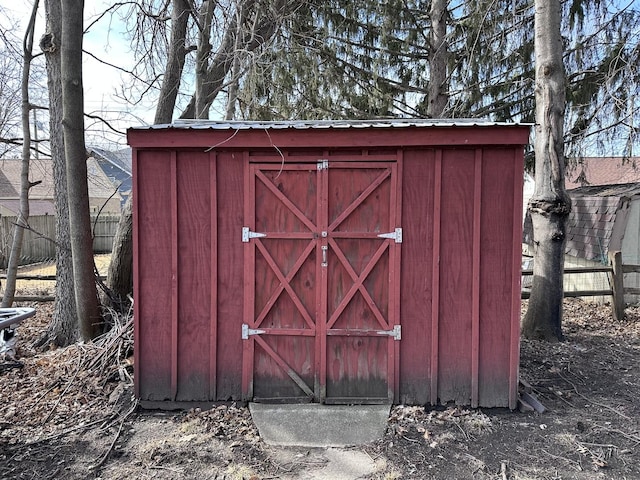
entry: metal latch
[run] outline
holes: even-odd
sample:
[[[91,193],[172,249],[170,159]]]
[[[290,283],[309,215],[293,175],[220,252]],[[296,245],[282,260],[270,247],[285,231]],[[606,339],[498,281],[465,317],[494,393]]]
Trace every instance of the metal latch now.
[[[329,160],[325,159],[320,159],[322,160],[318,160],[317,165],[317,170],[319,171],[324,170],[329,168]]]
[[[253,238],[257,238],[266,237],[267,235],[263,233],[259,233],[251,231],[250,231],[249,227],[243,227],[242,230],[242,242],[246,243],[250,241],[249,240]]]
[[[402,232],[402,228],[395,228],[394,232],[380,234],[376,236],[380,237],[378,238],[385,238],[392,239],[397,243],[402,243],[403,236]]]
[[[242,339],[248,339],[250,335],[257,335],[265,333],[265,330],[254,329],[250,329],[248,324],[242,324]]]
[[[375,332],[379,335],[385,335],[393,337],[393,339],[397,341],[401,340],[401,325],[395,325],[392,330],[383,330]]]
[[[322,267],[326,267],[328,266],[327,257],[328,245],[327,247],[326,245],[321,247],[322,255],[322,261],[321,265]]]

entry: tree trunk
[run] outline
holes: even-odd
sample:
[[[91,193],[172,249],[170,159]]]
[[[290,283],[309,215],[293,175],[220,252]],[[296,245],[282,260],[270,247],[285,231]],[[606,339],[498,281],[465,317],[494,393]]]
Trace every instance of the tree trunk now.
[[[84,124],[82,64],[83,19],[84,0],[62,0],[62,40],[61,58],[63,113],[63,126],[69,208],[70,231],[73,265],[76,305],[80,335],[83,341],[89,341],[100,333],[101,323],[95,278],[88,194],[86,155],[84,136]]]
[[[563,51],[560,31],[561,11],[560,0],[535,0],[535,29],[536,85],[535,190],[528,206],[532,219],[534,235],[534,261],[532,289],[528,309],[523,320],[522,333],[525,337],[550,341],[563,341],[562,320],[564,252],[566,243],[566,221],[571,209],[571,202],[565,190],[565,164],[563,138],[563,127],[565,103],[565,77],[562,55]]]
[[[186,54],[186,32],[190,11],[189,2],[186,0],[173,0],[172,20],[171,36],[166,68],[158,101],[154,122],[156,124],[171,123],[175,106],[177,96],[180,85]]]
[[[20,205],[11,248],[7,270],[7,280],[1,306],[4,308],[12,306],[15,293],[17,272],[21,255],[24,232],[24,227],[28,226],[29,210],[29,192],[31,185],[29,179],[29,172],[31,141],[30,122],[29,78],[31,69],[31,62],[33,55],[33,40],[36,15],[39,1],[33,3],[32,11],[25,35],[23,46],[23,67],[21,83],[22,97],[22,119],[23,141],[21,171]]]
[[[209,119],[209,106],[207,102],[207,92],[206,88],[208,81],[207,75],[212,46],[210,41],[212,21],[215,7],[213,0],[205,0],[202,5],[200,14],[199,25],[200,26],[198,48],[196,53],[195,86],[195,97],[196,103],[195,110],[197,119]]]
[[[110,297],[103,302],[119,312],[124,313],[130,304],[127,297],[133,291],[133,247],[132,196],[129,196],[125,205],[124,210],[120,219],[113,245],[112,258],[109,267],[107,278],[107,285]]]
[[[40,42],[41,49],[45,53],[49,96],[50,146],[53,166],[54,186],[54,199],[56,215],[56,283],[54,313],[47,330],[38,342],[39,345],[53,344],[57,346],[66,346],[78,340],[78,325],[75,299],[69,225],[69,207],[68,203],[66,170],[62,124],[62,93],[60,48],[62,15],[60,0],[44,0],[47,20],[47,29]]]
[[[429,17],[431,22],[431,28],[429,33],[430,51],[429,66],[430,70],[428,90],[428,97],[427,116],[430,118],[442,118],[448,102],[447,87],[447,64],[448,48],[446,40],[447,14],[447,0],[432,0]]]

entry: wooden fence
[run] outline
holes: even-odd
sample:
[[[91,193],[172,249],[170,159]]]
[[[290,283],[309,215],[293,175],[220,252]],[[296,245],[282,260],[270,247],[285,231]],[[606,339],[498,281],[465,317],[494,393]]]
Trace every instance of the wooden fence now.
[[[624,294],[640,295],[640,289],[636,288],[624,287],[624,273],[640,273],[640,265],[623,264],[621,252],[609,252],[609,266],[593,267],[565,268],[564,275],[604,272],[608,274],[610,287],[609,289],[595,290],[587,290],[565,291],[564,297],[579,297],[612,296],[612,311],[615,319],[620,319],[624,318],[625,301]],[[533,270],[522,270],[522,276],[533,276]],[[522,299],[529,298],[530,292],[527,290],[522,290]]]
[[[25,229],[20,264],[23,265],[47,261],[55,259],[55,216],[50,215],[32,216],[28,219],[29,228]],[[111,215],[102,215],[98,217],[92,217],[92,228],[94,239],[93,247],[94,253],[110,253],[120,217]],[[13,238],[13,232],[16,227],[17,218],[13,216],[2,216],[0,220],[0,269],[6,269]]]

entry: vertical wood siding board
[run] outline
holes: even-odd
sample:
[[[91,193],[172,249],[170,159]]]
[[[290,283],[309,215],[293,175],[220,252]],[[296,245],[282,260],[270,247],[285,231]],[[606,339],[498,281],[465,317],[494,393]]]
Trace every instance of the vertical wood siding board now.
[[[244,320],[244,259],[246,245],[241,242],[241,228],[244,223],[245,182],[244,167],[240,153],[235,155],[227,151],[217,150],[217,167],[216,178],[220,180],[217,185],[217,239],[218,258],[217,273],[219,278],[217,288],[218,307],[217,314],[219,321],[217,327],[217,392],[218,400],[240,399],[243,394],[242,376],[243,368],[243,346],[244,342],[241,338],[241,325]]]
[[[171,198],[166,194],[170,189],[170,152],[166,150],[162,151],[142,151],[138,151],[137,205],[138,243],[138,284],[137,299],[139,327],[136,347],[138,351],[140,398],[144,400],[167,400],[171,398],[171,270],[171,219],[168,213],[171,209]],[[166,293],[158,299],[157,291]]]
[[[402,340],[398,342],[399,358],[400,402],[408,404],[423,404],[430,403],[430,366],[432,298],[433,225],[434,177],[435,170],[434,149],[407,149],[402,156],[402,171],[398,173],[401,188],[403,240],[400,273],[401,278],[400,301],[400,309],[402,329]]]
[[[171,189],[170,193],[171,203],[171,277],[172,281],[171,288],[171,391],[172,400],[175,401],[177,396],[178,354],[178,249],[178,239],[177,186],[177,154],[174,149],[171,153],[171,165],[170,169],[171,181]]]
[[[210,212],[211,194],[209,154],[204,152],[193,152],[177,151],[177,215],[178,247],[179,257],[177,274],[178,290],[178,340],[177,401],[205,401],[209,400],[211,309],[211,216]]]
[[[254,329],[255,312],[255,240],[244,243],[244,316],[244,323]],[[255,227],[255,179],[257,167],[249,163],[248,152],[244,151],[243,158],[245,190],[244,199],[244,220],[243,225],[249,227],[252,231]],[[251,338],[243,340],[243,358],[242,381],[243,398],[250,401],[253,396],[253,381],[255,341]]]
[[[396,163],[391,167],[395,170],[392,176],[394,189],[393,196],[392,214],[395,216],[392,228],[395,226],[402,228],[402,184],[403,150],[399,149],[397,153]],[[396,244],[393,250],[394,256],[392,265],[394,269],[393,274],[393,283],[391,291],[393,295],[391,305],[393,307],[392,311],[395,317],[392,326],[401,325],[400,285],[401,283],[401,244]],[[400,341],[392,341],[393,353],[393,384],[394,396],[392,401],[396,403],[399,402],[400,388]]]
[[[210,276],[211,280],[210,287],[210,332],[209,365],[209,398],[212,402],[217,400],[217,335],[218,331],[217,298],[217,290],[218,276],[217,272],[218,258],[217,191],[217,154],[213,151],[209,154],[210,214]]]
[[[479,381],[479,402],[481,407],[508,407],[509,396],[511,360],[512,306],[511,296],[512,280],[512,257],[515,249],[520,254],[520,248],[513,245],[512,202],[504,202],[513,197],[514,180],[513,159],[512,151],[501,148],[485,149],[486,161],[483,166],[483,187],[488,194],[483,197],[481,242],[482,248],[481,266],[480,313],[482,321],[480,334]],[[495,212],[502,212],[502,217],[496,216]],[[509,301],[504,301],[505,294]]]
[[[440,213],[441,201],[442,173],[442,149],[436,149],[435,160],[434,194],[433,217],[433,250],[432,275],[432,291],[431,340],[431,351],[430,374],[431,383],[430,392],[432,405],[437,405],[438,401],[438,374],[439,368],[438,364],[439,348],[439,314],[440,294],[439,290],[440,284],[440,241],[441,217]]]
[[[479,400],[478,392],[479,372],[479,355],[480,343],[479,339],[480,321],[480,275],[481,235],[481,216],[482,194],[482,149],[477,149],[475,153],[474,178],[474,201],[473,224],[473,251],[472,256],[473,260],[472,271],[472,344],[471,360],[472,362],[471,395],[471,408],[477,408]]]
[[[522,219],[521,215],[522,209],[523,172],[524,168],[523,147],[515,147],[513,151],[514,185],[513,213],[512,272],[511,326],[510,349],[509,398],[509,408],[513,410],[517,405],[517,396],[519,377],[520,339],[521,289],[521,263]]]
[[[136,398],[140,398],[141,394],[140,387],[141,371],[140,344],[141,346],[140,329],[140,282],[139,271],[140,267],[139,260],[139,254],[140,250],[139,243],[139,214],[138,210],[139,188],[138,183],[139,179],[138,162],[138,148],[133,147],[132,150],[132,198],[133,244],[133,264],[134,320],[134,393]]]
[[[318,288],[320,291],[320,308],[317,320],[317,330],[316,334],[319,338],[319,348],[317,353],[320,366],[319,375],[319,382],[320,390],[317,394],[321,402],[325,401],[327,394],[327,340],[326,336],[328,317],[328,283],[327,268],[321,266],[322,262],[321,248],[328,245],[327,239],[319,235],[316,254],[316,261],[318,276]],[[329,189],[329,169],[319,170],[317,177],[318,184],[317,191],[317,212],[318,228],[319,232],[327,231],[328,227],[329,217],[328,204],[327,197]],[[323,158],[329,158],[329,151],[323,151]]]

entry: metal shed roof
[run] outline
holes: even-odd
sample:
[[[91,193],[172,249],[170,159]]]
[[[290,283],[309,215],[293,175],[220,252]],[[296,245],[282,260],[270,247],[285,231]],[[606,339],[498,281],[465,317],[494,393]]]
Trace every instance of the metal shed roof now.
[[[302,120],[280,121],[215,121],[191,119],[179,119],[170,124],[163,124],[134,127],[134,129],[164,129],[168,128],[185,129],[248,130],[253,129],[327,129],[372,128],[396,128],[419,127],[467,127],[512,126],[530,126],[530,124],[518,123],[495,122],[479,119],[382,119],[360,120]]]

